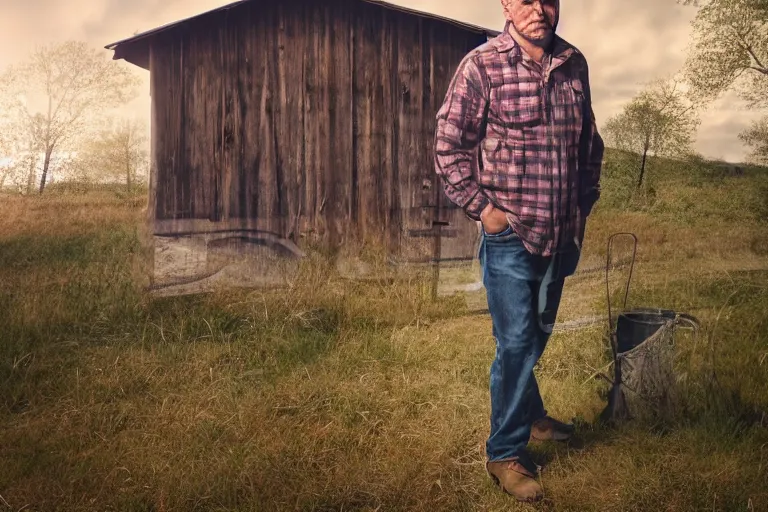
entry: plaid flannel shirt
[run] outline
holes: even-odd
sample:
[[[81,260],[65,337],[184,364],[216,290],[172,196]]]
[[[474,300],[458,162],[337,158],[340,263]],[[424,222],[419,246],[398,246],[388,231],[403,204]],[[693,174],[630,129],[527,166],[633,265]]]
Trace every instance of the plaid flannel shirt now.
[[[585,221],[600,194],[599,183],[604,147],[597,130],[591,103],[587,61],[578,50],[556,35],[553,50],[541,65],[527,56],[505,28],[504,32],[471,52],[460,63],[438,114],[435,141],[435,170],[442,179],[447,197],[463,209],[472,220],[479,220],[480,214],[489,202],[506,213],[509,222],[530,253],[548,256],[582,242]]]

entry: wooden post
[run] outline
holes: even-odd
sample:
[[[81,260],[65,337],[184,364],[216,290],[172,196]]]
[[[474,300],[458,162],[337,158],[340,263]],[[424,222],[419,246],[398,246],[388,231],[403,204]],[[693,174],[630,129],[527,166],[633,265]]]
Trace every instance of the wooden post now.
[[[432,281],[432,300],[436,302],[438,294],[439,278],[441,252],[442,226],[449,226],[451,224],[446,221],[435,220],[432,222],[432,226],[434,233],[433,256],[432,266],[433,264]]]

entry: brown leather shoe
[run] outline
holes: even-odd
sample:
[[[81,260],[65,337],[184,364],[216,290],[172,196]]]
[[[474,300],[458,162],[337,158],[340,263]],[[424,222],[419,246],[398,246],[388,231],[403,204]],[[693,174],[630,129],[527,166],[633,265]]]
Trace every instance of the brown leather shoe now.
[[[540,500],[543,493],[541,485],[536,481],[536,474],[525,468],[517,459],[494,462],[487,462],[486,469],[489,475],[497,485],[499,485],[504,492],[523,502],[531,502]]]
[[[535,442],[547,441],[551,440],[556,441],[567,441],[572,437],[575,429],[572,424],[566,424],[548,416],[546,416],[532,423],[530,441]]]

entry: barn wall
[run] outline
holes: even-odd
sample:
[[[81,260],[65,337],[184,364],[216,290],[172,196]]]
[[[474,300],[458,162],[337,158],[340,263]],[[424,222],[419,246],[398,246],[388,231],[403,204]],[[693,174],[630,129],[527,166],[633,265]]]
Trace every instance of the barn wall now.
[[[184,25],[158,37],[153,43],[150,60],[154,115],[155,206],[156,232],[198,232],[232,229],[256,229],[297,241],[300,235],[315,234],[336,245],[352,236],[381,237],[393,248],[402,246],[404,238],[429,228],[436,216],[453,221],[453,229],[472,230],[460,210],[450,210],[434,171],[432,147],[436,113],[455,68],[466,52],[484,41],[484,37],[445,23],[350,0],[320,2],[289,0],[278,3],[249,2]]]

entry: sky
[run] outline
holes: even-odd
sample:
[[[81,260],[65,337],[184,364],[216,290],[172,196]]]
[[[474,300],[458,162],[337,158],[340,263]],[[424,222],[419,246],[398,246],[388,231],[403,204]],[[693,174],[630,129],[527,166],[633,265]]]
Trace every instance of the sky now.
[[[695,8],[678,5],[674,0],[561,0],[560,35],[581,50],[589,61],[594,109],[599,126],[616,113],[651,80],[671,75],[682,68],[692,34],[690,22],[695,14]],[[229,3],[224,0],[0,0],[0,70],[23,59],[38,45],[61,42],[70,39],[86,41],[98,48],[140,32]],[[695,149],[706,157],[736,162],[742,160],[747,152],[736,136],[761,114],[747,110],[734,94],[728,93],[703,113]],[[504,21],[499,0],[389,0],[393,3],[498,30],[503,29]],[[126,115],[148,120],[150,109],[148,71],[131,66],[144,81],[138,97],[123,109]]]

